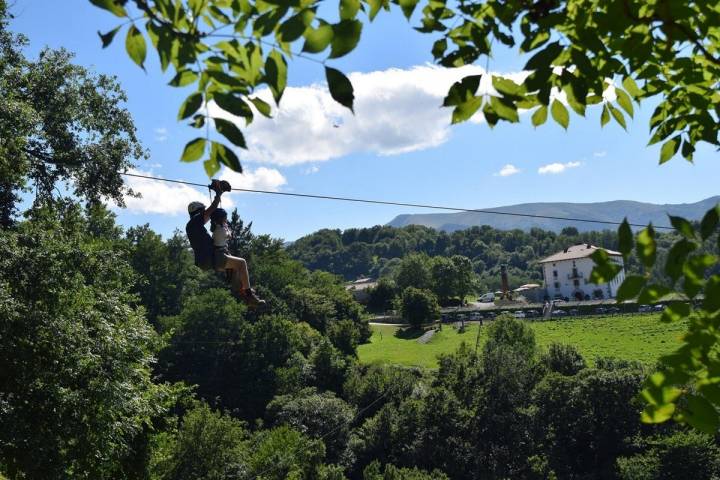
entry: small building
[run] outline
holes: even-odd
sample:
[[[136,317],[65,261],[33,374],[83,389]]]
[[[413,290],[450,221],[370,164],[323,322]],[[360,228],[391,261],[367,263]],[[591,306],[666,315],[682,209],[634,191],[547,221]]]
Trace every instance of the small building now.
[[[369,289],[373,288],[377,285],[377,281],[373,279],[369,278],[361,278],[352,282],[346,283],[345,288],[352,293],[354,297],[358,302],[362,303],[366,303],[369,298]]]
[[[614,298],[625,277],[623,259],[621,253],[604,249],[613,262],[623,267],[619,274],[609,283],[595,284],[589,281],[594,265],[591,255],[596,251],[602,248],[589,244],[578,244],[570,247],[540,261],[547,294],[549,298],[567,298],[571,300],[582,300]]]

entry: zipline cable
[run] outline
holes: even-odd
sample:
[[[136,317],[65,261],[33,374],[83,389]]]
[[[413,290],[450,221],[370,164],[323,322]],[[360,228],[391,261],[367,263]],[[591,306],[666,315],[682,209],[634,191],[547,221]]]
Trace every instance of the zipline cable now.
[[[295,193],[241,188],[232,188],[233,191],[283,196],[318,199],[384,205],[397,206],[458,212],[488,214],[542,219],[603,224],[619,226],[622,222],[615,221],[556,216],[477,209],[473,209],[435,205],[356,198],[324,195]],[[124,172],[117,172],[124,176],[181,184],[207,188],[206,184],[150,176]],[[672,226],[652,226],[657,229],[673,230]],[[630,226],[644,228],[648,225],[629,223]]]

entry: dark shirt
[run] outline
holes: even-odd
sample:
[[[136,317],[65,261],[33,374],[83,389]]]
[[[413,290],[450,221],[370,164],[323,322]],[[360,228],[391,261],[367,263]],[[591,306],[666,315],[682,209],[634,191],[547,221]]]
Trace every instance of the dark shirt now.
[[[211,237],[204,226],[205,225],[203,212],[199,212],[192,217],[186,226],[186,232],[195,256],[195,264],[200,267],[206,269],[212,268],[213,242]]]

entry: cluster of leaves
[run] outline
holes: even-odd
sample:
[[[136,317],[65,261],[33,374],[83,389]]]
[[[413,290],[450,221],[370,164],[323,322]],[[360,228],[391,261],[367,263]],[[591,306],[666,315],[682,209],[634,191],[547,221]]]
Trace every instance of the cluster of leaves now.
[[[293,53],[292,46],[303,41],[302,52],[316,55],[329,49],[329,60],[342,57],[354,49],[360,38],[362,23],[356,18],[361,7],[360,0],[343,0],[339,7],[339,21],[331,23],[317,15],[319,3],[307,0],[291,1],[207,0],[90,0],[94,4],[127,21],[108,32],[99,34],[103,45],[107,47],[126,24],[125,46],[129,57],[144,70],[148,48],[145,34],[157,52],[162,70],[173,67],[175,75],[169,84],[174,87],[196,86],[196,90],[188,96],[179,109],[178,120],[190,120],[190,125],[206,133],[187,143],[181,158],[185,162],[197,161],[207,154],[204,166],[208,176],[213,176],[222,164],[241,173],[242,167],[233,147],[247,148],[246,141],[238,125],[241,119],[248,125],[257,113],[270,118],[273,108],[257,94],[258,87],[267,86],[276,104],[280,102],[287,84],[288,57],[307,55]],[[354,97],[351,83],[343,73],[315,59],[323,65],[331,95],[338,102],[352,110]],[[210,124],[225,140],[217,141],[210,138]]]
[[[407,287],[402,293],[402,295],[398,302],[399,304],[399,310],[403,319],[414,327],[419,329],[424,324],[438,320],[440,313],[440,308],[436,298],[431,292],[411,287]]]
[[[626,221],[618,228],[619,250],[625,259],[634,254],[646,269],[644,275],[628,275],[618,290],[618,301],[635,298],[642,303],[658,302],[668,298],[681,299],[668,304],[662,315],[662,322],[688,322],[688,331],[683,338],[683,345],[675,352],[660,359],[661,369],[649,376],[642,394],[647,403],[642,420],[651,423],[660,423],[672,418],[713,434],[720,426],[720,417],[717,410],[720,406],[720,360],[718,356],[720,311],[720,237],[717,232],[720,221],[720,204],[707,212],[699,224],[694,224],[681,217],[670,217],[670,221],[680,237],[668,251],[664,264],[658,261],[656,233],[651,225],[634,236]],[[615,278],[621,267],[610,260],[604,252],[596,252],[593,258],[596,264],[591,281],[606,281]],[[651,276],[652,270],[663,269],[667,281],[663,283],[654,282]]]
[[[444,0],[339,0],[337,22],[329,22],[317,15],[320,2],[299,0],[89,0],[94,4],[128,20],[126,45],[129,56],[144,69],[147,48],[142,31],[144,27],[158,53],[163,71],[172,65],[176,73],[171,86],[198,85],[180,108],[179,120],[192,117],[192,125],[200,129],[212,120],[218,133],[237,146],[246,148],[246,141],[235,123],[212,113],[207,105],[212,101],[226,113],[252,122],[254,111],[269,116],[271,107],[252,93],[259,85],[267,85],[278,104],[287,82],[287,57],[293,57],[293,45],[302,42],[302,53],[319,54],[329,49],[328,59],[340,58],[356,48],[364,26],[357,16],[363,10],[371,22],[381,9],[389,10],[394,3],[410,21],[417,8],[423,11],[417,31],[437,36],[430,53],[444,67],[461,67],[491,54],[495,42],[529,55],[522,81],[493,75],[489,82],[493,88],[480,91],[482,75],[469,75],[451,86],[442,105],[453,108],[452,123],[463,122],[480,111],[491,127],[500,121],[519,122],[519,111],[532,110],[532,124],[543,125],[549,116],[566,129],[570,122],[569,108],[583,117],[588,107],[601,104],[600,122],[603,126],[612,119],[626,129],[626,116],[633,117],[635,102],[658,96],[660,101],[650,121],[651,144],[663,142],[659,162],[666,162],[679,151],[690,162],[699,141],[718,146],[720,96],[717,81],[720,76],[720,3],[716,1],[560,0],[544,2],[471,1],[453,5]],[[188,143],[181,160],[199,160],[209,145],[211,151],[204,167],[211,177],[222,164],[239,171],[241,167],[235,153],[221,142],[210,141],[209,133]],[[352,110],[354,96],[351,81],[338,70],[324,66],[332,98]],[[122,26],[100,36],[106,47]],[[126,9],[134,4],[138,16]]]

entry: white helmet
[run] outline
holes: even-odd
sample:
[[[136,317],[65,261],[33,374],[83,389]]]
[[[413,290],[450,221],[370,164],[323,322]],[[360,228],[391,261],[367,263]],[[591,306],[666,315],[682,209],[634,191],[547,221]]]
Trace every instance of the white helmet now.
[[[196,201],[193,202],[191,202],[188,206],[188,212],[191,216],[199,210],[205,210],[205,206],[202,202]]]

